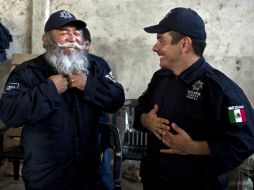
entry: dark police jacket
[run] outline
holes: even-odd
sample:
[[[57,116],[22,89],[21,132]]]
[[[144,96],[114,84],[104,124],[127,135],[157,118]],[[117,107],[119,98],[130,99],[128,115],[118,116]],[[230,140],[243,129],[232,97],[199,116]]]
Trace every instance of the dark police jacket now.
[[[7,28],[0,22],[0,62],[3,61],[4,61],[7,59],[6,50],[4,49],[9,49],[10,42],[12,42],[13,41],[12,36]]]
[[[159,117],[167,118],[170,121],[175,123],[189,134],[194,141],[207,141],[212,156],[202,156],[165,154],[159,153],[160,149],[166,147],[150,132],[148,156],[144,159],[143,164],[145,172],[140,171],[144,177],[153,173],[157,173],[159,175],[169,179],[187,179],[191,177],[202,179],[202,176],[212,176],[215,178],[220,176],[239,165],[250,155],[254,152],[254,116],[252,108],[249,102],[241,89],[231,80],[222,73],[215,69],[205,62],[204,58],[200,58],[199,60],[177,77],[170,70],[162,69],[158,70],[153,76],[147,89],[139,99],[139,102],[135,110],[134,128],[141,130],[146,130],[140,123],[140,117],[142,113],[147,113],[153,108],[155,104],[159,104],[159,110],[157,113]]]
[[[49,173],[54,170],[55,164],[51,163],[64,163],[75,157],[77,161],[83,169],[84,175],[92,175],[96,168],[97,140],[98,124],[101,111],[110,112],[114,112],[122,106],[125,98],[122,86],[112,78],[109,67],[103,59],[93,55],[89,55],[90,65],[88,69],[87,82],[84,92],[77,89],[70,89],[59,95],[53,82],[47,78],[56,73],[44,59],[43,55],[17,66],[10,75],[7,81],[5,89],[0,102],[0,115],[2,120],[7,126],[14,127],[23,126],[23,141],[25,152],[25,162],[23,170],[24,179],[28,179],[34,183],[42,183],[40,187],[47,183],[49,177]]]

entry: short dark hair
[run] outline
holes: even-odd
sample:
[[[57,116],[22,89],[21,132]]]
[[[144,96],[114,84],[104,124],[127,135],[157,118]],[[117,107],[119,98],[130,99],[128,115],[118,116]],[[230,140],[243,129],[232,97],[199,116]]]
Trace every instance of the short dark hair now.
[[[84,40],[90,41],[88,42],[91,43],[91,36],[89,30],[86,28],[84,28],[83,31]]]
[[[193,48],[195,53],[199,56],[202,56],[206,46],[206,42],[202,40],[196,39],[191,37],[192,43]]]
[[[206,46],[206,42],[202,40],[197,39],[192,37],[190,37],[192,41],[192,45],[193,49],[196,54],[196,55],[201,56],[202,56]],[[179,42],[179,41],[185,37],[187,36],[180,33],[174,31],[170,31],[169,33],[172,37],[172,42],[170,43],[175,44]]]

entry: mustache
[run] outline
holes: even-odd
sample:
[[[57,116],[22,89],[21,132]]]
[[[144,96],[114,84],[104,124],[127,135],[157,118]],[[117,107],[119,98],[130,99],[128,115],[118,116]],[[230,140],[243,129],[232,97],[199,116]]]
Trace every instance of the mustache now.
[[[56,46],[62,48],[73,48],[81,50],[84,50],[85,49],[85,45],[80,45],[76,42],[66,42],[62,44],[57,43]]]

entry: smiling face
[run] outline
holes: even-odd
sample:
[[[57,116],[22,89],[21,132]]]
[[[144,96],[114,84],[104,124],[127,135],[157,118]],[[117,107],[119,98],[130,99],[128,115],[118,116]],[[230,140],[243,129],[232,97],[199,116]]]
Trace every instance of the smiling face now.
[[[70,53],[76,52],[77,48],[77,47],[81,47],[83,44],[83,39],[81,31],[74,26],[65,26],[51,31],[51,38],[53,42],[54,43],[58,45],[63,51],[63,53],[69,54]]]
[[[168,69],[170,69],[174,68],[179,61],[180,60],[181,50],[181,45],[180,43],[172,44],[172,37],[169,32],[165,32],[167,33],[157,34],[157,41],[153,47],[153,51],[157,53],[160,57],[160,67]]]
[[[66,26],[59,29],[56,29],[44,34],[43,37],[43,46],[46,50],[45,55],[46,60],[58,73],[65,74],[70,74],[82,72],[86,71],[89,65],[89,62],[86,55],[85,50],[85,44],[82,35],[81,31],[75,27],[71,26]]]

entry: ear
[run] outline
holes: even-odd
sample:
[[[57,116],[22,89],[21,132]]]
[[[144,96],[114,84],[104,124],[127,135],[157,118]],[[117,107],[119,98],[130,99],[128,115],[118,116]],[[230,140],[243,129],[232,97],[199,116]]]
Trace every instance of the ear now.
[[[49,39],[48,35],[44,34],[42,37],[43,47],[44,48],[48,45],[49,41]]]
[[[181,43],[182,51],[186,53],[187,52],[191,50],[192,48],[192,41],[190,37],[185,37],[181,40],[182,42]]]
[[[85,48],[85,52],[89,53],[90,49],[90,43],[87,39],[85,42],[84,40]]]

